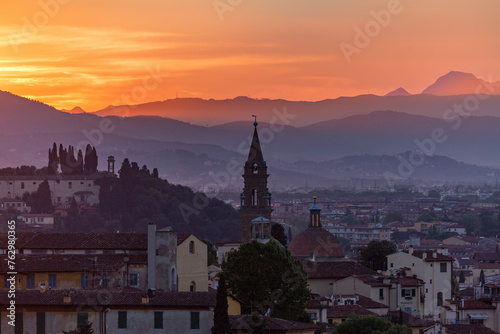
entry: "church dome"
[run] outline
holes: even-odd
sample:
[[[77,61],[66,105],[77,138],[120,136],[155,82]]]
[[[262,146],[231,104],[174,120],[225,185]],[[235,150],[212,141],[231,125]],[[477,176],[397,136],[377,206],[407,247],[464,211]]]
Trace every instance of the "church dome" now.
[[[324,229],[316,227],[310,227],[303,231],[293,238],[288,247],[289,250],[294,257],[311,257],[313,256],[317,258],[343,258],[344,256],[343,250],[341,245],[336,237]]]

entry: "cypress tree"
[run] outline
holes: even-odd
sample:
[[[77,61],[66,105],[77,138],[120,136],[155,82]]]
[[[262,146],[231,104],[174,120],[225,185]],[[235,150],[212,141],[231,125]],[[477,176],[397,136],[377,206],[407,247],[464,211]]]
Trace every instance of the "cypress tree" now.
[[[78,153],[76,170],[76,174],[80,175],[83,174],[84,170],[84,163],[83,154],[81,150],[79,150]]]
[[[84,164],[84,171],[87,173],[91,173],[93,168],[92,157],[93,152],[92,148],[90,144],[87,144],[85,151]]]
[[[152,174],[153,177],[155,178],[159,178],[158,169],[156,168],[154,168]]]
[[[227,287],[224,276],[225,275],[221,274],[217,290],[216,305],[214,311],[214,319],[213,321],[214,325],[212,329],[212,334],[226,334],[231,333],[228,312]]]
[[[97,172],[98,162],[98,158],[97,154],[96,149],[97,148],[93,147],[92,154],[92,166],[91,173],[93,173]]]

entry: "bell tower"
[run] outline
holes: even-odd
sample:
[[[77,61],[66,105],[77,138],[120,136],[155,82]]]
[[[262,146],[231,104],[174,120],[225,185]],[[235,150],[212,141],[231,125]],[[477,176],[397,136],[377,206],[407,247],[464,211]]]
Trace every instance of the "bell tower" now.
[[[271,220],[271,212],[273,211],[271,207],[271,195],[267,187],[267,180],[268,178],[266,161],[264,160],[258,136],[256,116],[255,116],[254,128],[254,132],[249,154],[244,166],[244,174],[242,175],[244,179],[244,189],[240,196],[241,204],[240,208],[241,230],[241,242],[250,242],[252,238],[252,220],[261,217]]]

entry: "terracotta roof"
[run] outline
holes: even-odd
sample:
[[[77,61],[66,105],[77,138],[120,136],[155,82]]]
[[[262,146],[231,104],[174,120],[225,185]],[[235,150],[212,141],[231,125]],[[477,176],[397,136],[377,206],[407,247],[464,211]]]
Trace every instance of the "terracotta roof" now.
[[[191,234],[192,233],[178,233],[177,236],[177,244],[178,246],[186,240]]]
[[[477,253],[474,255],[474,259],[478,261],[493,261],[497,262],[500,261],[500,253],[488,253],[485,252],[481,253]]]
[[[434,322],[430,321],[424,321],[424,320],[409,313],[401,311],[401,313],[398,311],[389,311],[387,314],[388,316],[399,319],[400,315],[402,315],[403,319],[403,324],[409,327],[425,327],[432,326]]]
[[[384,304],[377,302],[370,298],[357,294],[356,295],[358,298],[357,304],[358,304],[367,309],[384,308],[388,308],[388,306]]]
[[[468,334],[472,333],[477,334],[498,334],[498,332],[496,332],[488,328],[481,324],[473,324],[469,325],[444,325],[446,328],[448,334]]]
[[[414,256],[419,258],[424,259],[425,262],[439,262],[448,261],[452,261],[454,260],[450,257],[436,252],[428,251],[414,250],[412,254]],[[436,257],[433,257],[433,253],[435,253]]]
[[[117,270],[125,264],[127,260],[129,264],[147,264],[147,255],[137,255],[115,254],[110,255],[104,254],[94,254],[76,255],[72,254],[58,255],[28,255],[16,254],[16,272],[21,273],[48,272],[82,272],[86,270],[91,270],[95,264],[107,267],[111,270]],[[7,261],[7,255],[0,255],[0,272],[8,272]]]
[[[398,283],[400,283],[402,287],[411,287],[420,286],[424,284],[425,282],[419,278],[406,276],[399,276],[401,277],[397,277],[391,280],[391,282]]]
[[[155,296],[150,297],[147,304],[143,304],[142,298],[147,296],[146,292],[137,289],[125,288],[107,289],[87,290],[48,290],[43,293],[37,290],[20,290],[16,291],[16,305],[70,305],[79,306],[83,305],[104,306],[142,306],[149,305],[157,307],[177,307],[181,306],[190,307],[211,307],[215,306],[216,300],[216,291],[212,290],[205,292],[168,292],[156,291]],[[0,305],[7,305],[10,301],[6,291],[0,291]],[[71,302],[64,304],[64,296],[71,296]]]
[[[353,305],[335,305],[330,307],[327,311],[327,318],[347,318],[349,315],[354,314],[361,316],[371,316],[369,315],[377,316],[377,314],[366,309],[357,303]]]
[[[336,299],[339,298],[357,298],[356,304],[361,306],[367,309],[384,308],[390,308],[387,305],[377,302],[372,299],[358,294],[348,295],[344,294],[340,295],[338,295],[337,294],[332,296]]]
[[[19,233],[15,235],[19,238],[16,244],[16,249],[112,249],[147,250],[147,233],[83,233],[39,232],[37,233]],[[7,238],[6,233],[2,233],[0,236],[0,245],[7,245],[1,242]]]
[[[333,280],[340,279],[355,275],[376,275],[376,272],[358,263],[351,261],[323,262],[315,262],[307,260],[304,260],[303,263],[304,270],[308,273],[308,278],[329,278]]]
[[[288,248],[293,257],[309,257],[311,252],[314,252],[315,256],[324,257],[335,257],[340,258],[344,257],[342,247],[335,236],[322,228],[314,227],[310,227],[294,237],[288,246]]]
[[[463,308],[461,302],[458,302],[458,309],[465,309],[463,310],[470,309],[495,309],[497,308],[493,305],[479,300],[464,300],[464,306]]]
[[[252,329],[252,324],[260,324],[264,323],[264,331],[282,332],[285,333],[289,331],[300,330],[317,329],[317,326],[313,323],[309,323],[299,322],[264,316],[260,315],[247,314],[245,315],[237,315],[229,316],[231,330],[240,332],[244,333],[244,330],[248,330]]]

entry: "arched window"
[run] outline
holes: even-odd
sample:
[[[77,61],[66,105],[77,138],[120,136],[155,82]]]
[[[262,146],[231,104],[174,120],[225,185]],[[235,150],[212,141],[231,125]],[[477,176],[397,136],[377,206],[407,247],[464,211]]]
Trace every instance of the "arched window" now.
[[[190,292],[196,292],[196,284],[193,280],[190,285]]]
[[[195,245],[194,241],[190,241],[189,246],[189,252],[190,254],[194,254],[195,252]]]
[[[253,174],[257,174],[258,173],[258,169],[257,168],[258,164],[256,163],[254,163],[252,167],[252,170]]]
[[[258,189],[252,189],[252,206],[256,206],[258,205],[257,190]]]

